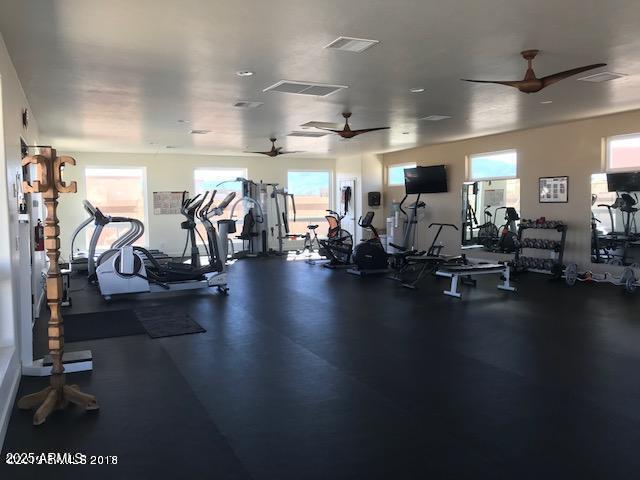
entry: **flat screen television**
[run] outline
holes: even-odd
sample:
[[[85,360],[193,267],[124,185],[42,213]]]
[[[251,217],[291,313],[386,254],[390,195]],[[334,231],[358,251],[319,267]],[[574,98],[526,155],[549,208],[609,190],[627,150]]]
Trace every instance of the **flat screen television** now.
[[[631,192],[640,191],[640,172],[625,172],[621,173],[611,173],[607,174],[608,192]]]
[[[443,193],[448,191],[447,184],[446,165],[439,165],[435,166],[428,166],[404,169],[406,195],[407,194]]]

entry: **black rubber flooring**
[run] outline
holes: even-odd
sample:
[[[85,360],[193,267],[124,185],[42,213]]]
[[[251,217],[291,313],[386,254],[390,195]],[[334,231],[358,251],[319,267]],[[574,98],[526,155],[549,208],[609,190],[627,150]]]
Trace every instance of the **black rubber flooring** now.
[[[247,259],[232,265],[229,297],[209,292],[119,299],[107,304],[91,289],[74,293],[72,313],[128,309],[144,305],[178,305],[207,330],[202,334],[156,339],[142,335],[73,343],[72,349],[90,348],[94,355],[94,372],[68,375],[68,380],[97,395],[102,410],[94,415],[72,409],[57,413],[41,427],[31,426],[31,414],[14,409],[2,453],[11,452],[80,452],[90,455],[118,455],[118,465],[52,467],[0,466],[0,478],[71,478],[83,478],[296,479],[511,478],[515,479],[634,478],[640,470],[640,380],[640,316],[638,310],[640,296],[625,296],[620,289],[603,285],[567,286],[533,274],[519,278],[517,294],[496,290],[493,276],[480,277],[477,288],[463,287],[463,300],[443,296],[448,280],[427,278],[418,291],[409,291],[384,278],[360,278],[299,262],[276,259]],[[22,377],[20,395],[43,387],[47,380]],[[45,317],[39,322],[36,346],[39,354],[46,346]]]

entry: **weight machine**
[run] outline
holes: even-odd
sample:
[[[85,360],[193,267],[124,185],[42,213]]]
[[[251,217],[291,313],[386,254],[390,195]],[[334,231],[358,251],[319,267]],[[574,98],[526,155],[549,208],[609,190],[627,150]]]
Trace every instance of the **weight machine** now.
[[[304,238],[306,234],[294,234],[290,232],[289,225],[289,208],[293,213],[293,221],[296,222],[296,211],[295,198],[294,194],[288,192],[286,188],[280,186],[276,183],[270,183],[265,185],[273,187],[269,198],[273,199],[276,212],[277,223],[271,226],[271,236],[276,235],[277,229],[278,250],[274,253],[281,255],[285,253],[284,246],[284,240]]]
[[[236,209],[240,206],[244,211],[242,230],[236,238],[243,241],[243,250],[233,254],[234,258],[251,258],[266,255],[268,254],[268,218],[267,185],[261,181],[257,183],[249,179],[238,177],[238,178],[219,183],[216,187],[217,188],[227,183],[240,182],[242,186],[242,197],[236,200],[231,207],[230,216],[231,219],[236,218]]]

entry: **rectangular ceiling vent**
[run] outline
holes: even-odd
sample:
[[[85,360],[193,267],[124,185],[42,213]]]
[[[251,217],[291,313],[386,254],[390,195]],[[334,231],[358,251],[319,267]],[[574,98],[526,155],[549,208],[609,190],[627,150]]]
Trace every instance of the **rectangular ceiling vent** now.
[[[303,129],[312,128],[323,128],[336,129],[340,128],[341,125],[332,122],[310,121],[299,126],[303,128]]]
[[[329,132],[325,131],[314,131],[308,130],[310,131],[294,131],[290,132],[287,136],[296,137],[300,137],[317,138],[325,136],[329,134]]]
[[[450,116],[442,115],[431,115],[421,118],[420,119],[420,120],[436,122],[436,121],[440,121],[451,118]]]
[[[307,82],[289,81],[283,80],[264,89],[263,92],[271,91],[285,93],[323,97],[325,97],[340,90],[348,88],[347,86],[339,85],[333,85]]]
[[[341,36],[323,48],[345,51],[355,53],[361,53],[379,43],[379,41],[375,40]]]
[[[241,108],[255,108],[259,107],[264,104],[262,103],[264,102],[252,101],[239,101],[234,104],[234,107]]]
[[[610,72],[601,72],[599,73],[579,78],[576,80],[588,82],[600,83],[617,79],[626,76],[625,74],[622,74]]]
[[[190,131],[190,134],[197,135],[202,135],[207,134],[212,132],[209,130],[198,129],[194,129]]]

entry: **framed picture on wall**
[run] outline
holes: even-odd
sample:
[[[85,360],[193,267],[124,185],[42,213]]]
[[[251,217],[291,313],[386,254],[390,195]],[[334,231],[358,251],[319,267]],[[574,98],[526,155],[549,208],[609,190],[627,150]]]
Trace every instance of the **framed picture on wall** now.
[[[539,177],[539,203],[568,203],[568,176],[559,176],[555,177]]]

